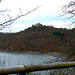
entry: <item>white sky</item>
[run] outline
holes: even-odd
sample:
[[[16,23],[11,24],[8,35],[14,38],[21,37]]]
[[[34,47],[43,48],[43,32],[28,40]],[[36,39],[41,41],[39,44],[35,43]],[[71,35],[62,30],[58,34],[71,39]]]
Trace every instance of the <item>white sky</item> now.
[[[35,8],[40,5],[43,5],[41,7],[31,13],[26,16],[22,17],[14,22],[11,26],[10,29],[12,32],[17,32],[25,29],[26,28],[30,27],[31,26],[33,25],[31,24],[35,24],[39,22],[43,24],[50,25],[52,25],[59,28],[62,27],[64,27],[65,24],[70,24],[68,23],[70,22],[66,22],[64,23],[58,16],[60,15],[60,11],[59,11],[63,5],[69,3],[67,2],[71,0],[4,0],[0,5],[0,9],[2,10],[3,9],[7,9],[8,7],[9,11],[11,8],[11,11],[4,13],[4,15],[8,14],[13,17],[14,17],[20,14],[19,6],[21,8],[22,12],[22,14],[26,13],[31,10]],[[1,31],[7,32],[10,32],[8,28]],[[4,18],[1,16],[0,17],[0,22],[2,22]]]

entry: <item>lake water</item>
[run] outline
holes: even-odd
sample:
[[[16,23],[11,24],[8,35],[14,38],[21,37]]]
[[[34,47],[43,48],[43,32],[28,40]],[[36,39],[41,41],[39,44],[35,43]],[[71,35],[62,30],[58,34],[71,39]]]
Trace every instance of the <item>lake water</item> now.
[[[5,67],[6,65],[6,67],[10,66],[14,66],[25,65],[37,64],[41,64],[47,62],[52,61],[57,58],[54,58],[56,57],[46,55],[44,54],[34,54],[20,53],[0,53],[0,62],[2,62],[1,65],[2,66],[2,63],[6,63],[3,65]]]
[[[56,58],[55,57],[44,54],[34,54],[20,53],[0,53],[0,64],[1,62],[0,67],[7,67],[14,66],[25,65],[38,64],[42,64],[46,62],[50,62],[49,61],[51,62],[55,60]]]

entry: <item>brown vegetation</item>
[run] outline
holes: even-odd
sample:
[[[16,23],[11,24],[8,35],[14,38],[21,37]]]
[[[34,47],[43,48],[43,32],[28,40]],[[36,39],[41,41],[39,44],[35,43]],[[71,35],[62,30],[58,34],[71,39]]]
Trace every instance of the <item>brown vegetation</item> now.
[[[68,50],[72,47],[71,46],[70,44],[72,43],[73,48],[75,44],[75,38],[74,40],[75,36],[75,32],[74,28],[73,30],[61,29],[60,27],[60,29],[52,27],[53,26],[49,26],[41,25],[43,26],[38,26],[30,27],[27,29],[26,29],[23,31],[16,33],[9,33],[11,34],[4,33],[0,33],[0,49],[3,50],[7,50],[20,51],[24,51],[28,52],[31,51],[29,52],[33,51],[38,52],[47,53],[51,51],[61,52],[64,51]]]

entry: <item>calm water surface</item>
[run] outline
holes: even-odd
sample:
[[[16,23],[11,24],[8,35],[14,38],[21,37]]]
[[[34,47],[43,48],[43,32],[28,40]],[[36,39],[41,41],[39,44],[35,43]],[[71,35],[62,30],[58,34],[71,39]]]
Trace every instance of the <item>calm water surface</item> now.
[[[2,62],[1,67],[3,63],[6,63],[2,66],[12,66],[25,65],[38,64],[40,64],[51,61],[54,59],[55,59],[55,57],[46,55],[44,54],[34,54],[20,53],[1,53],[0,51],[0,62]]]
[[[46,62],[50,62],[49,61],[51,62],[55,60],[56,58],[52,56],[50,56],[43,54],[35,54],[21,53],[1,53],[0,51],[0,67],[7,67],[14,66],[25,65],[38,64],[42,64]],[[45,71],[39,71],[37,72],[36,72],[38,75],[40,74],[43,75],[47,74],[43,72]],[[10,74],[13,75],[17,75],[15,74]],[[32,72],[34,73],[36,73],[34,72]]]

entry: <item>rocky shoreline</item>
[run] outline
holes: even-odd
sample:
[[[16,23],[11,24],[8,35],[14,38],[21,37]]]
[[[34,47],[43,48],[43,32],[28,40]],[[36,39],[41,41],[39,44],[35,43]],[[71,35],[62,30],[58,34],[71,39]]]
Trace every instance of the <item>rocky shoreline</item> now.
[[[49,55],[57,58],[57,59],[61,59],[64,60],[66,58],[65,55],[59,52],[52,52],[48,53]]]

